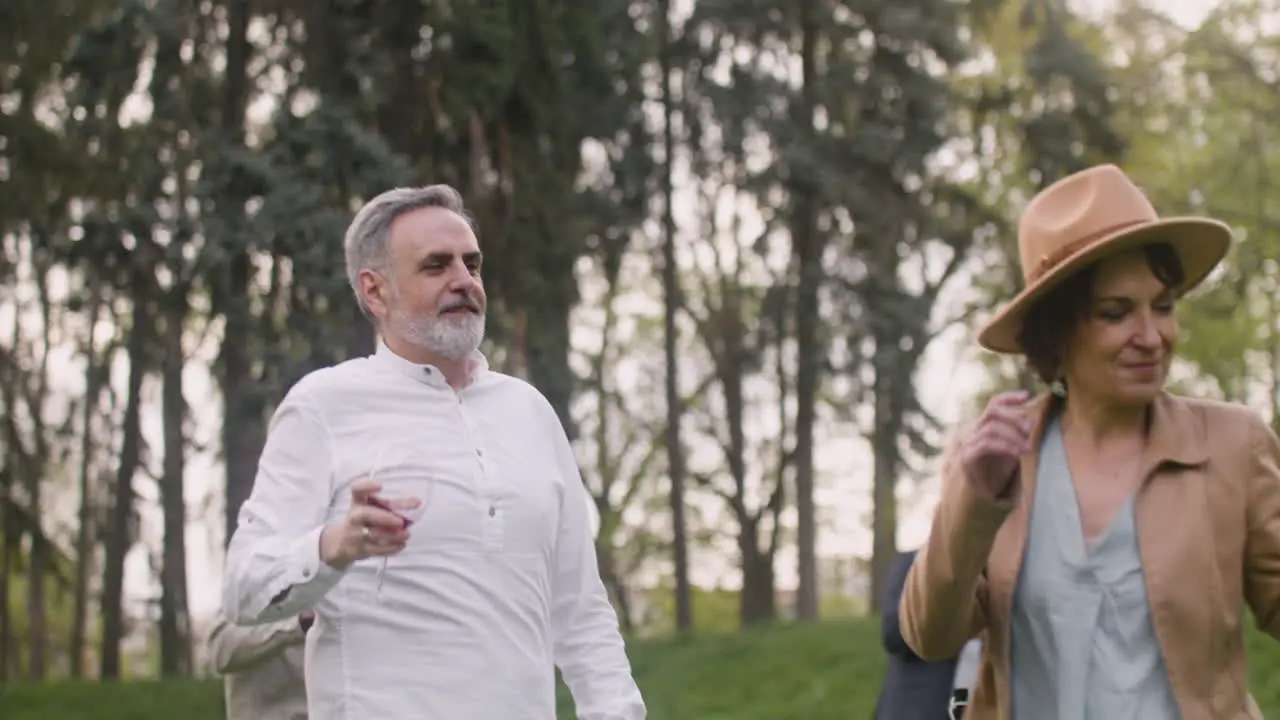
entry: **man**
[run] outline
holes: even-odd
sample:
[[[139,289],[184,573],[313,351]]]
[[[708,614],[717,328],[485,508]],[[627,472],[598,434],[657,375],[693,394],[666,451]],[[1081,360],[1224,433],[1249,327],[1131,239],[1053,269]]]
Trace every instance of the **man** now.
[[[918,657],[906,643],[902,636],[899,624],[899,605],[908,572],[914,560],[916,551],[897,553],[889,568],[882,614],[882,641],[889,658],[887,670],[875,714],[876,720],[947,720],[952,714],[951,707],[957,664],[955,659],[941,662],[927,662]]]
[[[218,674],[223,675],[227,720],[307,720],[306,696],[304,677],[304,650],[306,633],[314,619],[310,612],[275,623],[243,627],[230,623],[220,612],[208,637],[208,645],[214,669]]]
[[[458,193],[445,185],[390,190],[364,205],[344,238],[347,275],[360,306],[373,318],[381,337],[376,354],[312,373],[291,388],[272,420],[253,491],[241,510],[224,574],[224,607],[238,623],[266,623],[316,607],[306,666],[309,708],[313,720],[376,718],[380,720],[555,720],[554,669],[559,668],[582,720],[640,720],[646,710],[631,672],[614,613],[598,573],[585,493],[572,450],[551,404],[528,383],[490,370],[478,349],[484,333],[485,296],[480,276],[483,257]],[[393,441],[421,448],[401,469],[431,486],[423,514],[411,527],[392,511],[376,473],[383,450]]]

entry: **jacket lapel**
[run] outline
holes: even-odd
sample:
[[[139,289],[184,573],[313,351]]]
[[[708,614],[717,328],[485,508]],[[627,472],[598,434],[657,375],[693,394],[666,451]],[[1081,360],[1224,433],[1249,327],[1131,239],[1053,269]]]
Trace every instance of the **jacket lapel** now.
[[[1143,466],[1145,474],[1135,504],[1135,522],[1149,609],[1174,693],[1185,712],[1195,694],[1188,686],[1206,681],[1179,663],[1188,653],[1174,651],[1189,637],[1214,637],[1211,607],[1221,604],[1221,589],[1216,572],[1197,577],[1188,575],[1188,568],[1216,568],[1213,538],[1200,536],[1206,525],[1187,521],[1196,513],[1210,511],[1204,473],[1194,471],[1208,463],[1209,449],[1202,417],[1182,399],[1163,393],[1154,404]],[[1195,599],[1190,603],[1207,611],[1188,614],[1177,609],[1185,603],[1188,590]]]

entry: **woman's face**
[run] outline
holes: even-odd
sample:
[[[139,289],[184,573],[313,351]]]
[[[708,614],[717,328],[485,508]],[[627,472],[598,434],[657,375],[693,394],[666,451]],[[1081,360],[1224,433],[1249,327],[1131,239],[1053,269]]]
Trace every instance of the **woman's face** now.
[[[1179,335],[1179,328],[1174,313],[1175,294],[1152,273],[1144,252],[1137,250],[1105,259],[1096,269],[1091,296],[1087,301],[1085,313],[1067,344],[1063,368],[1070,391],[1122,404],[1138,404],[1150,401],[1163,389]]]

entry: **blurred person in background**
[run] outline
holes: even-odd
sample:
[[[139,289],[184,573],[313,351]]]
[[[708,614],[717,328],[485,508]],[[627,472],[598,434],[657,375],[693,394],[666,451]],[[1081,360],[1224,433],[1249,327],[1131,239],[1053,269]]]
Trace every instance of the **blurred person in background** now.
[[[458,192],[445,185],[388,190],[366,203],[349,226],[344,242],[347,278],[361,309],[374,321],[380,336],[376,353],[309,374],[291,388],[273,416],[251,495],[243,505],[228,549],[223,591],[225,612],[237,624],[269,623],[315,607],[306,663],[308,707],[312,720],[462,720],[556,720],[556,668],[570,690],[580,720],[642,720],[646,713],[597,564],[588,496],[559,416],[539,390],[520,379],[491,370],[481,352],[486,306],[479,244]]]
[[[1046,188],[1029,203],[1020,220],[1018,241],[1025,288],[980,331],[979,344],[997,353],[1020,354],[1052,390],[1035,400],[1020,391],[991,399],[975,427],[961,434],[943,464],[942,495],[927,542],[909,572],[900,607],[902,637],[917,654],[930,661],[953,657],[967,641],[985,631],[982,671],[965,720],[1240,720],[1262,717],[1249,692],[1242,632],[1248,607],[1264,632],[1280,638],[1280,441],[1259,415],[1238,405],[1171,395],[1164,387],[1179,335],[1175,302],[1209,275],[1229,250],[1231,231],[1225,224],[1206,218],[1160,218],[1143,193],[1119,168],[1105,164],[1076,173]]]
[[[949,716],[948,709],[952,697],[958,659],[953,657],[931,662],[922,659],[904,642],[899,623],[899,605],[906,579],[917,553],[913,550],[896,554],[889,568],[882,614],[882,643],[888,657],[886,673],[876,708],[875,720],[946,720]]]
[[[214,671],[223,676],[227,720],[307,720],[304,662],[306,634],[315,617],[307,611],[296,617],[273,623],[244,627],[231,623],[219,612],[207,640]]]

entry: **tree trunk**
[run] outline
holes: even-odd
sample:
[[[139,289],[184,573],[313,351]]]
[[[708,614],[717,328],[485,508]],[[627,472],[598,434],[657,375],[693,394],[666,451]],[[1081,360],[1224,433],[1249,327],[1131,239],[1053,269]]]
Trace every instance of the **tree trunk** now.
[[[225,542],[229,542],[234,532],[239,509],[251,492],[264,434],[261,399],[255,394],[250,374],[249,341],[250,330],[249,285],[253,272],[253,263],[241,237],[229,238],[233,252],[229,265],[222,312],[225,320],[220,356],[221,376],[220,383],[224,401],[222,436],[226,477],[225,486]],[[250,0],[229,0],[228,7],[227,65],[221,114],[222,129],[231,144],[242,144],[244,137],[245,105],[248,94],[247,67],[250,49],[247,37],[248,22],[251,14]],[[228,187],[225,206],[218,209],[235,235],[242,233],[242,182],[237,175]]]
[[[881,280],[869,286],[864,298],[871,319],[870,329],[874,343],[872,367],[874,373],[871,447],[874,458],[872,549],[869,608],[879,613],[885,593],[888,571],[896,551],[897,513],[896,490],[903,465],[902,441],[909,401],[912,391],[912,376],[928,337],[923,330],[928,314],[912,311],[912,297],[902,289],[897,281],[900,265],[896,242],[885,242],[873,249],[870,259],[876,277]],[[895,230],[890,229],[882,231],[884,237],[895,237]],[[911,351],[902,350],[908,339]]]
[[[4,496],[0,500],[0,522],[2,526],[0,534],[0,686],[12,677],[11,672],[17,662],[17,657],[14,651],[13,623],[10,611],[10,579],[13,575],[19,537],[16,531],[16,513],[11,502],[11,497],[6,486]],[[5,483],[11,474],[6,472],[0,481]]]
[[[102,388],[104,372],[97,356],[94,334],[102,304],[102,292],[98,276],[94,274],[89,293],[88,332],[85,341],[86,377],[86,393],[81,410],[81,425],[79,481],[80,502],[75,550],[76,573],[74,587],[72,629],[69,643],[70,673],[73,679],[84,678],[89,602],[89,580],[95,568],[95,527],[96,507],[93,483],[94,464],[93,459],[95,445],[92,420]]]
[[[724,296],[718,324],[712,324],[722,332],[717,366],[724,399],[724,419],[727,426],[728,442],[724,450],[728,470],[734,481],[734,494],[729,500],[739,526],[738,542],[742,576],[742,589],[740,593],[740,621],[743,626],[776,620],[774,554],[760,551],[760,520],[767,508],[762,507],[758,515],[748,504],[748,471],[745,425],[746,398],[744,389],[745,363],[747,351],[745,344],[746,328],[740,296],[740,278],[735,278],[734,283],[723,285]]]
[[[125,559],[133,543],[131,530],[134,499],[133,479],[140,461],[142,437],[140,424],[141,388],[146,369],[145,355],[148,338],[146,296],[148,292],[140,281],[134,281],[134,302],[127,346],[129,373],[126,406],[122,428],[123,435],[115,486],[115,496],[106,543],[102,606],[103,621],[100,672],[100,679],[119,679],[121,671],[121,644],[126,631],[123,612]]]
[[[872,613],[879,613],[885,593],[889,567],[897,550],[896,544],[897,516],[896,493],[897,477],[901,463],[898,441],[902,423],[902,412],[895,400],[896,391],[894,374],[898,372],[893,350],[881,350],[881,343],[892,342],[887,338],[877,338],[874,402],[875,403],[871,444],[874,460],[873,483],[873,541],[869,606]]]
[[[27,678],[32,681],[45,680],[50,646],[46,581],[53,564],[53,547],[44,530],[44,502],[43,483],[51,461],[50,435],[44,422],[44,402],[47,394],[50,354],[54,343],[51,331],[55,321],[47,283],[49,267],[40,261],[37,265],[35,280],[42,323],[41,354],[34,375],[27,378],[34,381],[26,395],[26,400],[33,438],[33,451],[21,466],[26,483],[27,505],[25,512],[30,539],[27,596],[28,629],[27,636],[28,651]]]
[[[0,684],[17,675],[20,659],[15,649],[13,619],[11,613],[11,585],[21,541],[20,518],[16,506],[15,490],[23,466],[21,441],[15,423],[17,398],[21,393],[22,372],[16,361],[9,356],[7,366],[0,366],[0,396],[5,414],[3,457],[0,457]],[[22,340],[21,311],[15,312],[9,346],[16,349]]]
[[[189,635],[185,536],[184,463],[185,441],[183,426],[186,414],[182,375],[184,367],[183,340],[184,323],[187,315],[187,299],[183,287],[171,290],[165,329],[162,408],[164,433],[164,466],[161,490],[164,532],[161,575],[162,583],[160,632],[160,668],[162,677],[188,676],[191,666]]]
[[[29,531],[31,541],[28,562],[27,613],[27,628],[26,641],[28,646],[27,679],[36,682],[44,680],[47,669],[47,656],[49,645],[46,596],[46,579],[51,563],[51,548],[41,526],[42,508],[42,495],[40,486],[43,474],[37,470],[45,465],[43,460],[39,459],[27,466],[29,499],[27,508]],[[40,410],[32,408],[33,415]]]
[[[662,277],[664,296],[665,401],[667,410],[666,447],[669,478],[669,503],[673,528],[672,545],[674,571],[676,626],[678,631],[687,631],[693,628],[692,594],[689,573],[687,526],[685,503],[685,457],[682,442],[682,399],[679,383],[678,328],[676,321],[681,301],[675,245],[676,227],[673,211],[674,185],[674,148],[672,80],[670,0],[658,0],[659,51],[661,64],[664,125],[663,193],[664,197],[663,232],[664,236]]]
[[[742,560],[742,590],[740,596],[741,625],[744,627],[771,622],[777,619],[775,579],[772,554],[761,552],[758,545],[758,523],[746,519],[739,540],[740,552]]]
[[[824,244],[817,227],[817,206],[816,189],[809,177],[793,177],[791,190],[793,207],[791,226],[793,251],[800,267],[796,303],[796,337],[797,343],[795,475],[797,522],[798,584],[796,599],[796,617],[801,620],[817,620],[819,613],[819,601],[816,553],[816,509],[814,495],[814,430],[821,361],[825,354],[819,346],[818,325],[820,321],[819,293],[823,278],[822,263]],[[802,81],[801,98],[794,114],[800,138],[811,139],[814,133],[817,25],[815,2],[803,0],[800,21]]]
[[[617,526],[617,520],[607,522],[602,518],[596,546],[599,570],[610,599],[617,612],[621,631],[626,636],[634,631],[634,619],[631,612],[629,592],[624,576],[617,568],[617,556],[614,544],[614,536]]]

